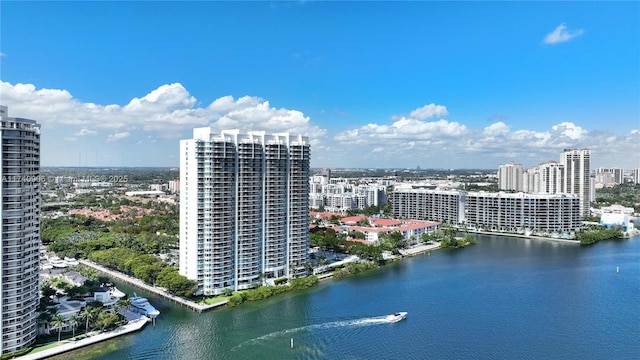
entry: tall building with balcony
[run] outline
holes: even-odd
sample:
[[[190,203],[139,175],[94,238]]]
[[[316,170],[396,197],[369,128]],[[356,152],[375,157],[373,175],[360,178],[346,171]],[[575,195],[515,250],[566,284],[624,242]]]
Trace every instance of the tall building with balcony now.
[[[238,130],[227,130],[215,135],[209,127],[194,129],[193,139],[181,140],[180,148],[180,274],[197,281],[199,294],[220,294],[226,288],[233,290],[247,289],[258,283],[281,277],[295,277],[305,272],[304,263],[308,261],[310,145],[307,137],[288,133],[270,134],[263,132],[242,132]]]
[[[523,191],[523,167],[521,164],[517,164],[513,162],[508,163],[510,164],[501,165],[499,166],[498,175],[498,182],[500,190],[504,190]]]
[[[564,187],[564,166],[555,161],[549,161],[549,162],[540,164],[539,170],[540,176],[540,180],[539,191],[536,193],[549,194],[560,194],[565,192]]]
[[[560,163],[564,168],[564,192],[571,194],[577,194],[580,199],[581,216],[589,216],[590,211],[591,193],[590,158],[591,153],[589,149],[565,149],[561,154],[560,159]]]
[[[640,168],[637,168],[632,170],[632,180],[634,184],[640,184]]]
[[[2,182],[0,191],[1,223],[0,272],[1,276],[0,317],[0,353],[4,354],[14,352],[32,344],[36,340],[37,328],[37,308],[39,301],[39,260],[40,226],[40,126],[33,120],[8,117],[8,108],[0,105],[0,139],[2,143],[2,149],[0,157]]]

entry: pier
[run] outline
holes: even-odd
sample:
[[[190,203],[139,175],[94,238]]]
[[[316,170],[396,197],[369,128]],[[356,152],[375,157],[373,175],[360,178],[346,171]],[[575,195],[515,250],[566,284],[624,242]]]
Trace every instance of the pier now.
[[[67,340],[60,342],[60,345],[47,349],[22,356],[21,356],[16,359],[25,360],[32,360],[43,359],[70,351],[110,339],[127,334],[141,330],[148,322],[150,320],[145,316],[140,316],[136,319],[132,320],[127,324],[110,331],[93,335],[79,340]]]
[[[86,260],[79,260],[80,263],[84,265],[92,268],[122,282],[129,284],[144,290],[162,297],[199,313],[213,309],[227,304],[227,299],[218,303],[209,305],[202,305],[178,296],[171,294],[164,290],[154,286],[145,283],[138,279],[123,273],[109,269],[93,262]]]

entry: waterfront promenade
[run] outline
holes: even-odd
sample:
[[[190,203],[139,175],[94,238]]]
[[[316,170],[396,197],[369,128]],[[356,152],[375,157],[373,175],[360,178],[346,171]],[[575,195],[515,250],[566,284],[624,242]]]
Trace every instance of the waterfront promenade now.
[[[432,244],[417,245],[409,248],[400,250],[401,255],[406,256],[411,256],[422,253],[426,252],[430,252],[430,251],[439,249],[441,244],[440,242],[435,242]]]
[[[567,239],[551,237],[539,236],[533,235],[517,234],[502,232],[491,232],[487,231],[473,230],[469,229],[468,232],[482,235],[495,236],[511,237],[518,238],[530,239],[550,241],[554,241],[575,244],[580,244],[580,240],[571,239]]]
[[[99,271],[113,278],[145,290],[181,305],[182,305],[200,313],[209,310],[225,305],[227,300],[222,301],[218,303],[209,305],[202,305],[175,295],[169,293],[157,287],[149,285],[138,279],[117,271],[114,271],[90,261],[86,260],[79,260],[80,263]]]
[[[130,321],[125,325],[119,327],[114,330],[89,336],[80,340],[68,340],[62,341],[60,345],[44,350],[18,357],[19,360],[33,360],[46,358],[73,350],[90,345],[113,338],[141,330],[149,321],[146,316],[140,316],[137,318]]]

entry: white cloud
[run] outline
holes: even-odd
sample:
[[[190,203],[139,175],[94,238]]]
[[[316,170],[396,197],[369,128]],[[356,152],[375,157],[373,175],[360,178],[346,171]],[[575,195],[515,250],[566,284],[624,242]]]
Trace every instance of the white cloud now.
[[[2,52],[0,52],[0,57],[6,57],[6,54]]]
[[[299,111],[272,107],[269,102],[258,97],[245,96],[235,99],[231,96],[225,96],[217,99],[207,106],[203,107],[196,106],[197,100],[179,83],[163,85],[141,97],[135,97],[124,106],[115,104],[103,105],[92,103],[84,103],[75,98],[67,90],[51,89],[38,89],[32,84],[13,84],[0,81],[0,89],[3,104],[8,106],[11,114],[17,114],[21,117],[34,119],[41,123],[44,128],[51,128],[63,126],[77,126],[78,136],[89,135],[92,130],[82,129],[108,129],[124,135],[124,131],[141,130],[154,133],[157,137],[173,139],[182,138],[194,128],[211,125],[218,130],[229,128],[237,128],[245,130],[263,130],[271,132],[288,132],[299,133],[315,138],[324,136],[325,130],[311,123],[309,118]],[[112,134],[107,140],[115,140]]]
[[[579,140],[588,133],[581,127],[569,122],[564,122],[557,125],[552,126],[552,130],[558,133],[562,136],[565,136],[573,140]]]
[[[439,137],[451,137],[463,135],[467,130],[466,126],[455,122],[451,122],[442,119],[434,122],[427,122],[403,117],[390,125],[369,124],[360,128],[339,133],[334,139],[346,143],[355,142],[360,143],[375,142],[383,139],[394,142],[403,142],[409,139],[424,140]]]
[[[558,159],[561,151],[566,148],[592,148],[593,167],[597,167],[599,158],[602,166],[612,159],[621,159],[629,163],[638,162],[638,158],[627,160],[630,154],[640,154],[640,130],[632,130],[624,135],[617,135],[609,131],[587,130],[572,122],[560,122],[545,130],[515,129],[504,121],[500,121],[481,128],[472,128],[458,122],[443,119],[429,122],[405,117],[401,117],[390,125],[373,123],[340,132],[332,139],[339,144],[326,150],[334,151],[338,160],[338,153],[349,154],[348,159],[358,159],[365,163],[364,167],[404,167],[413,168],[418,165],[424,168],[496,168],[499,164],[514,160],[530,166],[552,159]]]
[[[86,128],[82,128],[73,135],[78,136],[96,135],[97,133],[97,131],[88,129]]]
[[[131,135],[130,132],[125,132],[127,131],[123,132],[117,132],[114,134],[109,135],[107,138],[107,142],[113,142],[121,140],[126,138],[130,136]]]
[[[555,44],[569,41],[574,38],[580,36],[584,33],[584,29],[580,29],[573,31],[569,31],[564,23],[562,23],[555,28],[551,33],[547,34],[544,39],[544,43],[549,44]]]
[[[433,104],[435,103],[432,103],[416,109],[412,111],[409,115],[409,117],[420,120],[424,120],[428,118],[435,117],[441,117],[449,115],[449,114],[445,106]]]
[[[510,129],[508,125],[503,122],[497,122],[483,129],[483,133],[488,136],[495,136],[504,135],[508,133]]]
[[[177,139],[189,137],[193,127],[211,126],[217,131],[228,128],[300,133],[309,136],[312,148],[312,167],[394,167],[495,168],[499,164],[513,160],[530,165],[557,158],[564,148],[591,148],[595,168],[597,160],[617,159],[637,168],[640,151],[640,129],[631,129],[621,135],[608,131],[586,129],[572,122],[559,122],[547,129],[533,130],[508,124],[504,116],[495,118],[494,122],[479,128],[441,117],[450,114],[444,105],[429,104],[381,121],[338,131],[328,140],[326,130],[316,125],[301,111],[273,106],[268,100],[251,96],[240,97],[224,96],[202,106],[181,84],[163,85],[145,95],[136,97],[124,105],[112,104],[105,105],[82,102],[63,89],[38,89],[32,84],[12,84],[0,81],[0,90],[3,105],[7,105],[11,116],[35,119],[43,126],[43,159],[47,158],[46,164],[70,165],[96,141],[108,142],[94,153],[95,163],[136,164],[151,164],[161,158],[167,164],[169,156],[177,151]],[[138,156],[127,158],[127,152],[135,152]],[[175,166],[174,158],[168,166]],[[64,139],[64,145],[55,139]]]

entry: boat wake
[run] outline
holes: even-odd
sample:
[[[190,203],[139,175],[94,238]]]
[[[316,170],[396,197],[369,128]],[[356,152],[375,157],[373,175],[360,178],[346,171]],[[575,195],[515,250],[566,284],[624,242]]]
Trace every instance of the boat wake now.
[[[310,325],[273,332],[253,339],[248,340],[238,345],[231,349],[232,352],[247,345],[255,345],[267,340],[274,338],[284,337],[288,337],[294,334],[307,331],[321,330],[345,327],[361,327],[382,324],[388,324],[396,321],[390,319],[388,315],[383,316],[369,317],[350,320],[336,321]]]

